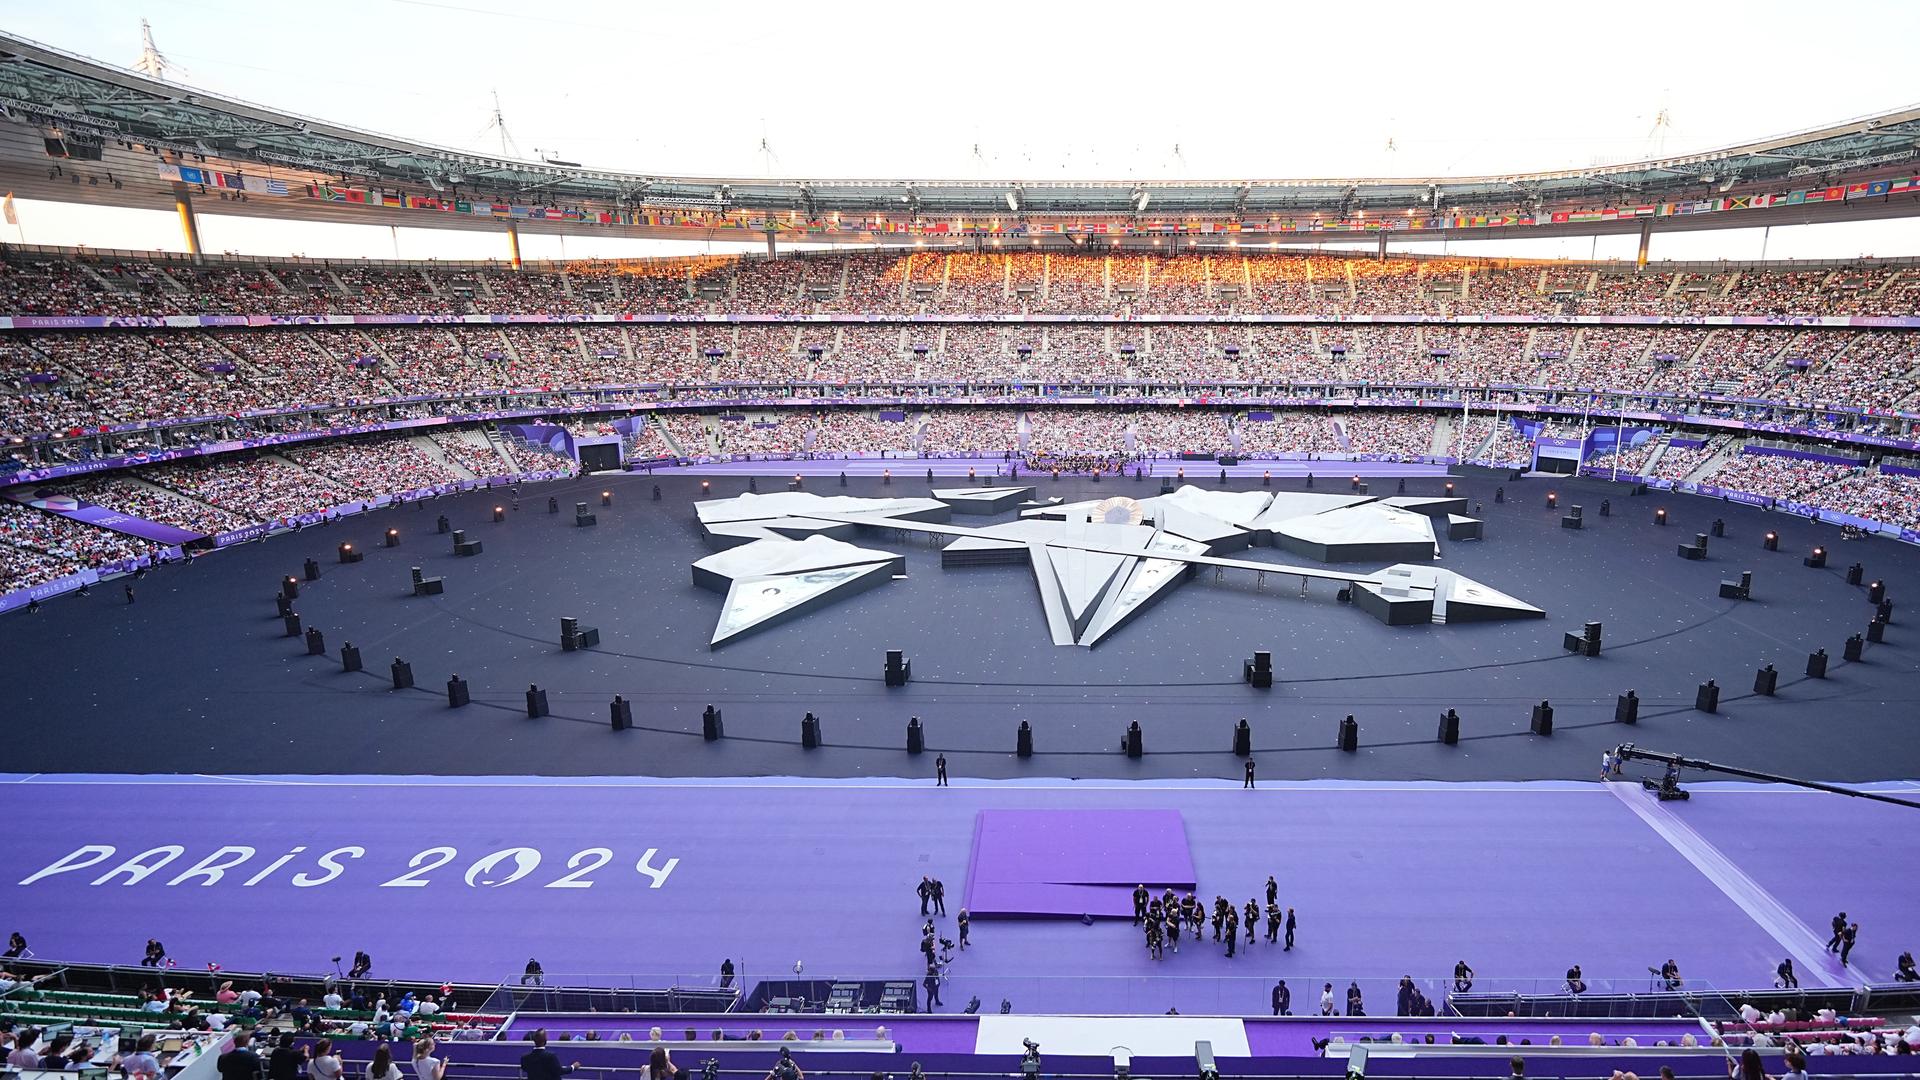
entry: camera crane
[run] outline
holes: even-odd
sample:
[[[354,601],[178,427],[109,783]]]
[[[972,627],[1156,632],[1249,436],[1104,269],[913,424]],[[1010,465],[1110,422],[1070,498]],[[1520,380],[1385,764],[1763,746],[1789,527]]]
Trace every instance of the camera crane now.
[[[1662,799],[1685,798],[1687,794],[1677,787],[1679,769],[1693,769],[1782,784],[1920,809],[1920,802],[1889,795],[1774,774],[1672,754],[1638,748],[1632,742],[1617,746],[1614,753],[1622,761],[1639,760],[1664,764],[1667,768],[1666,775],[1656,786]],[[1654,781],[1646,781],[1648,787],[1656,787]]]

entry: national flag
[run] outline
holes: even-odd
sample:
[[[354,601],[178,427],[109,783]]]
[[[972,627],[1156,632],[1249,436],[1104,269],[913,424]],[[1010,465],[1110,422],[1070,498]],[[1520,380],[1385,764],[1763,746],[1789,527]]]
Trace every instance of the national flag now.
[[[1564,223],[1568,223],[1571,219],[1569,213],[1564,211],[1550,213],[1550,221],[1555,224]]]
[[[1870,182],[1867,186],[1867,190],[1866,194],[1870,196],[1875,196],[1888,194],[1891,190],[1892,182],[1887,180]]]
[[[199,169],[180,165],[176,170],[179,178],[183,183],[204,185],[206,181],[204,173]]]
[[[1892,181],[1888,193],[1905,193],[1920,190],[1920,177],[1907,177]]]
[[[1791,205],[1800,205],[1807,201],[1807,192],[1803,190],[1795,190],[1787,193],[1785,199],[1786,204]]]
[[[1866,183],[1859,183],[1847,186],[1845,197],[1849,199],[1866,196],[1869,192],[1870,185]]]
[[[1846,196],[1846,188],[1839,186],[1834,186],[1826,189],[1825,194],[1825,201],[1843,201]]]
[[[400,195],[381,192],[379,198],[379,204],[384,207],[399,208],[404,208],[406,204],[404,199]]]
[[[1771,206],[1778,200],[1779,196],[1775,194],[1761,194],[1752,196],[1751,195],[1749,204],[1750,208],[1763,208]]]
[[[264,181],[264,189],[266,194],[280,196],[287,196],[289,192],[286,182],[282,180],[269,178]]]

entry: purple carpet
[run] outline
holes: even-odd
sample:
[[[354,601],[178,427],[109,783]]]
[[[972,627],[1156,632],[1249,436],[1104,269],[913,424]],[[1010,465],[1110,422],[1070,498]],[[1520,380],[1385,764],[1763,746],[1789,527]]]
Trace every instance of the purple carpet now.
[[[973,849],[967,882],[966,905],[974,916],[1132,917],[1132,891],[1140,884],[1191,890],[1196,880],[1181,814],[1168,810],[984,810],[977,814]]]
[[[902,781],[375,778],[43,777],[0,782],[5,915],[43,959],[133,963],[147,937],[161,938],[178,965],[318,974],[356,948],[372,953],[374,977],[500,981],[537,956],[555,984],[592,973],[648,980],[709,981],[724,957],[735,961],[743,985],[788,974],[798,961],[810,979],[912,977],[920,972],[916,884],[923,875],[964,882],[981,811],[1178,812],[1201,897],[1260,898],[1269,872],[1300,922],[1295,950],[1257,942],[1230,959],[1209,939],[1151,961],[1130,921],[1009,920],[975,923],[972,947],[954,957],[942,995],[954,1012],[976,994],[990,1013],[1004,999],[1021,1012],[1264,1014],[1274,978],[1289,980],[1297,1013],[1310,1010],[1322,983],[1359,982],[1372,1014],[1391,1012],[1398,977],[1411,974],[1438,1001],[1455,960],[1477,968],[1477,990],[1556,990],[1565,967],[1578,962],[1595,989],[1643,990],[1646,968],[1674,957],[1695,986],[1768,986],[1774,965],[1842,908],[1863,921],[1854,968],[1883,981],[1897,952],[1920,943],[1920,902],[1907,884],[1919,876],[1903,811],[1842,797],[1735,785],[1700,785],[1692,802],[1657,807],[1659,829],[1630,802],[1645,796],[1592,784],[1294,783],[1241,792],[1237,783],[973,782],[946,789]],[[995,859],[1026,874],[1049,869],[1018,851]],[[1809,986],[1830,977],[1817,963],[1799,965]],[[1099,851],[1073,873],[1099,877]]]

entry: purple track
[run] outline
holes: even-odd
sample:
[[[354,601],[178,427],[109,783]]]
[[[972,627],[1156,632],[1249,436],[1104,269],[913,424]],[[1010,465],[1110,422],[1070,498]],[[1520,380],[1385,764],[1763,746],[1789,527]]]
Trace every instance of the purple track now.
[[[311,973],[330,969],[329,956],[366,948],[380,977],[490,981],[508,978],[536,955],[557,984],[586,973],[709,974],[730,956],[746,983],[782,976],[801,960],[809,978],[903,977],[919,971],[916,884],[923,873],[943,879],[957,912],[981,810],[1166,810],[1180,813],[1202,897],[1223,893],[1243,905],[1273,872],[1300,921],[1297,949],[1255,944],[1230,961],[1209,940],[1152,962],[1129,922],[1051,919],[975,922],[973,946],[954,961],[944,995],[951,1009],[977,994],[991,1011],[1003,997],[1024,1012],[1263,1014],[1273,978],[1289,979],[1297,1014],[1310,1010],[1320,983],[1360,980],[1372,1013],[1391,1012],[1393,981],[1407,973],[1435,987],[1462,957],[1479,970],[1479,989],[1556,989],[1561,971],[1578,961],[1595,988],[1644,989],[1646,967],[1674,957],[1695,986],[1766,986],[1780,957],[1792,954],[1807,986],[1888,978],[1894,954],[1920,941],[1920,847],[1888,841],[1911,833],[1910,811],[1842,797],[1739,785],[1699,785],[1692,803],[1655,805],[1636,789],[1592,784],[1289,783],[1249,793],[1221,783],[966,782],[946,790],[911,781],[124,777],[46,776],[0,782],[6,916],[44,959],[131,963],[147,937],[160,937],[180,965]],[[1864,927],[1851,973],[1820,952],[1827,917],[1843,907]],[[85,870],[42,875],[51,863],[92,858],[85,844],[114,848]],[[182,876],[196,863],[234,862],[217,883]],[[141,851],[152,871],[101,879]]]

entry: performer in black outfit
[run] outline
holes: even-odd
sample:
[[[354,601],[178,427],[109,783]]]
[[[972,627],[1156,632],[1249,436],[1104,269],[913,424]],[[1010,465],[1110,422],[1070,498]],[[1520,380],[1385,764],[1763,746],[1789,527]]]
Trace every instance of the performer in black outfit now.
[[[959,947],[963,949],[967,947],[969,942],[970,916],[966,908],[961,908],[957,917],[958,937]]]
[[[1277,943],[1283,920],[1283,914],[1277,903],[1270,903],[1266,910],[1267,924],[1266,942],[1270,944]]]
[[[1832,935],[1826,947],[1829,953],[1840,951],[1839,950],[1847,923],[1847,914],[1843,911],[1831,919]]]
[[[1243,789],[1255,789],[1255,776],[1256,768],[1254,759],[1249,757],[1246,761],[1244,767],[1244,772]]]
[[[944,903],[944,883],[939,879],[932,879],[932,897],[935,913],[941,916],[946,915]]]
[[[1777,986],[1784,989],[1793,989],[1798,988],[1798,982],[1791,958],[1785,958],[1776,969],[1777,981]]]
[[[1251,899],[1246,903],[1244,910],[1247,944],[1252,944],[1255,940],[1260,913],[1260,909],[1255,901]]]
[[[1585,992],[1587,987],[1584,982],[1580,966],[1576,964],[1569,968],[1566,974],[1566,987],[1569,994],[1577,995]]]
[[[1857,921],[1848,924],[1845,929],[1839,955],[1843,966],[1849,962],[1850,953],[1856,942],[1859,926]]]
[[[1290,991],[1283,979],[1278,981],[1271,991],[1271,1003],[1274,1016],[1290,1016]]]
[[[1466,993],[1470,991],[1473,984],[1474,974],[1473,969],[1462,959],[1456,963],[1454,971],[1454,979],[1455,993]]]
[[[1274,876],[1270,874],[1267,880],[1265,896],[1267,905],[1270,906],[1277,904],[1277,893],[1278,891],[1277,882]]]
[[[1289,951],[1294,947],[1296,923],[1295,910],[1289,906],[1286,913],[1285,926],[1285,938],[1284,951]]]
[[[948,786],[947,764],[943,753],[937,757],[935,762],[937,786]]]
[[[1139,925],[1145,920],[1148,905],[1149,893],[1145,886],[1141,883],[1133,893],[1134,917],[1134,924]]]
[[[920,900],[920,913],[923,917],[929,914],[929,905],[931,901],[933,892],[931,878],[923,875],[922,880],[916,888],[916,892]]]

